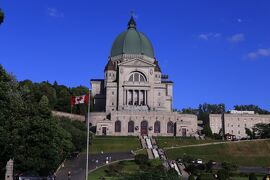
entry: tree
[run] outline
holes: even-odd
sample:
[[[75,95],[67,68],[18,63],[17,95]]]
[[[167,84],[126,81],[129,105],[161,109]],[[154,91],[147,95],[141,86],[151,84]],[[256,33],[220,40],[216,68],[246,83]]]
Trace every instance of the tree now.
[[[252,139],[256,138],[255,137],[255,132],[254,131],[249,129],[250,128],[245,128],[245,131],[247,135],[248,136]]]
[[[199,175],[197,179],[198,180],[214,180],[215,178],[214,179],[213,174],[209,173],[203,173]]]
[[[135,156],[135,160],[136,164],[142,165],[143,164],[147,164],[149,160],[148,161],[148,156],[144,154],[138,154],[136,155]]]
[[[44,118],[49,118],[51,116],[51,112],[49,106],[49,101],[47,97],[48,96],[43,95],[40,100],[38,106],[39,104],[38,109],[39,115]]]
[[[255,174],[254,173],[250,173],[249,176],[249,180],[257,180],[257,178]]]
[[[225,169],[220,169],[220,171],[219,169],[217,173],[218,179],[219,180],[228,180],[229,178],[229,171]]]
[[[270,114],[270,112],[257,106],[258,105],[254,105],[250,104],[251,105],[235,105],[234,108],[235,110],[244,111],[254,111],[255,113],[262,114]]]
[[[206,135],[204,136],[211,137],[212,137],[213,133],[212,135],[212,131],[209,124],[208,122],[207,125],[206,123],[203,129],[202,133]]]
[[[4,168],[8,160],[14,157],[16,151],[15,148],[22,144],[21,137],[22,137],[21,133],[23,132],[23,126],[26,118],[25,105],[21,97],[20,93],[17,89],[18,85],[14,77],[8,74],[0,64],[0,150],[1,148],[0,157],[0,180],[4,174]]]
[[[182,111],[182,113],[187,114],[192,114],[197,115],[198,113],[198,109],[190,108],[183,108]]]
[[[22,172],[31,170],[37,172],[42,175],[46,175],[50,172],[53,172],[60,163],[74,148],[72,141],[72,136],[60,126],[58,121],[51,117],[48,98],[45,95],[39,96],[38,101],[31,91],[35,85],[30,81],[24,82],[22,87],[15,78],[7,73],[0,64],[0,150],[0,179],[2,179],[4,174],[4,167],[9,159],[14,159],[14,168],[15,172]],[[27,100],[27,97],[31,97],[31,100]]]
[[[259,124],[255,124],[253,128],[253,130],[254,134],[260,137],[261,138],[270,138],[270,122],[269,124],[261,123],[257,123]]]
[[[194,176],[192,175],[191,174],[188,178],[188,180],[195,180]]]
[[[0,7],[0,25],[3,23],[4,19],[4,13],[1,9]]]

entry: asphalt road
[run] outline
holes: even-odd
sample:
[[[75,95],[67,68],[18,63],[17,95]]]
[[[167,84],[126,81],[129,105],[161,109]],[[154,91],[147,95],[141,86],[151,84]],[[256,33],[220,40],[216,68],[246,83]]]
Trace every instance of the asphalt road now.
[[[72,177],[71,175],[71,180],[84,180],[85,178],[86,155],[85,153],[84,153],[78,156],[78,157],[71,160],[69,160],[65,161],[64,166],[57,172],[56,177],[57,180],[67,180],[68,178],[68,173],[70,170]],[[106,157],[112,161],[127,159],[130,159],[134,157],[131,153],[127,152],[116,152],[118,153],[90,154],[89,157],[89,171],[93,170],[102,165],[106,164]]]

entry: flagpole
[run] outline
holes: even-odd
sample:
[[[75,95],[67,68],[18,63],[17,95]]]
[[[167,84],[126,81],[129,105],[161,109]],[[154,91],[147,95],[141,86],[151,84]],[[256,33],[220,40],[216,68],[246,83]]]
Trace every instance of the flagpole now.
[[[90,108],[90,89],[89,87],[88,100],[88,107],[87,122],[87,150],[86,165],[86,169],[85,180],[88,180],[88,169],[89,153],[89,124]]]

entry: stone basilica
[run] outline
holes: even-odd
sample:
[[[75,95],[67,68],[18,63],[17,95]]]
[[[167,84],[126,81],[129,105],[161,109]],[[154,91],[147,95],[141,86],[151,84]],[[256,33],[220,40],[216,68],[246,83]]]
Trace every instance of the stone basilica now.
[[[152,45],[148,38],[142,33],[137,30],[136,23],[132,16],[128,24],[128,29],[118,35],[113,43],[108,61],[104,71],[104,79],[91,79],[91,100],[92,111],[90,114],[90,126],[96,126],[96,135],[124,136],[130,135],[135,136],[140,135],[167,136],[191,136],[197,133],[197,117],[194,115],[177,113],[172,111],[173,91],[173,82],[169,80],[167,76],[162,74],[161,69],[155,56]]]

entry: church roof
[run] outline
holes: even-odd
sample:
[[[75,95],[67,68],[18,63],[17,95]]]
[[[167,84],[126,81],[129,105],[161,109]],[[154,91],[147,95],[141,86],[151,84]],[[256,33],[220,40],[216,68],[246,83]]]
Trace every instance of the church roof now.
[[[104,71],[113,70],[115,71],[115,69],[116,71],[115,66],[111,60],[110,59],[105,67]]]
[[[154,53],[152,45],[149,39],[142,33],[137,31],[136,27],[136,23],[133,17],[132,15],[128,23],[128,29],[118,35],[113,43],[111,50],[110,56],[112,57],[123,54],[138,54],[145,55],[149,57],[154,58]]]
[[[158,63],[158,61],[154,61],[155,66],[156,64],[154,71],[157,72],[161,72],[161,69]]]

